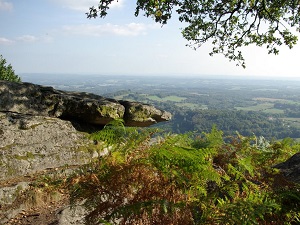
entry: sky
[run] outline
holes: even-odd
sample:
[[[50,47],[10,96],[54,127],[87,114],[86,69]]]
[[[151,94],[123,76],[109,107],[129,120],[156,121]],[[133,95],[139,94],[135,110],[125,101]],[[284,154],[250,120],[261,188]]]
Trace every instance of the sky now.
[[[253,46],[248,47],[243,50],[246,61],[246,69],[237,66],[221,55],[209,56],[212,45],[207,44],[196,50],[186,47],[187,41],[181,36],[181,29],[184,25],[175,18],[171,19],[165,27],[157,24],[150,18],[134,16],[135,0],[120,0],[112,5],[105,19],[87,19],[85,14],[90,6],[97,5],[99,1],[95,0],[0,0],[0,53],[14,69],[17,74],[29,73],[70,74],[131,75],[178,75],[182,76],[197,75],[223,75],[251,77],[271,77],[300,78],[299,62],[300,56],[300,43],[291,50],[286,47],[280,48],[280,54],[276,56],[268,54],[266,49]]]

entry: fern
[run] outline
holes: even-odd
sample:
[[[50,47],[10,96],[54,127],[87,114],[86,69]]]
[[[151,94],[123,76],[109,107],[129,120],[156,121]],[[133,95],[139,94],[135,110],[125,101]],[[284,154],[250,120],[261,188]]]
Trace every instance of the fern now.
[[[223,141],[222,132],[213,127],[211,133],[203,133],[202,136],[197,136],[193,133],[178,135],[167,134],[158,139],[152,139],[160,132],[155,129],[148,129],[126,128],[120,120],[106,126],[103,130],[93,134],[92,138],[105,142],[104,146],[111,146],[111,152],[97,161],[83,167],[69,179],[69,185],[72,205],[83,198],[89,213],[86,218],[87,224],[162,224],[166,225],[197,224],[242,224],[295,224],[300,221],[299,204],[300,200],[299,185],[286,181],[272,166],[276,162],[285,159],[294,152],[299,150],[299,144],[287,140],[266,144],[259,144],[256,137],[244,137],[240,135],[231,138],[230,142],[226,143]]]
[[[221,210],[216,220],[216,224],[237,224],[246,225],[261,224],[262,221],[264,221],[266,216],[271,215],[277,211],[280,210],[280,206],[273,200],[263,196],[259,192],[248,196],[247,198],[243,199],[240,198],[233,202],[226,199],[220,200],[218,202],[219,206],[219,210]]]
[[[121,119],[116,119],[105,125],[103,129],[90,135],[90,138],[96,141],[101,141],[108,145],[109,146],[110,145],[119,144],[124,142],[124,137],[126,133],[126,130],[124,125],[124,121]]]
[[[187,187],[189,186],[198,187],[195,189],[201,190],[205,190],[206,182],[209,181],[214,181],[218,183],[220,182],[220,177],[214,169],[210,160],[215,152],[211,149],[195,149],[191,147],[183,146],[180,145],[180,138],[177,136],[170,136],[161,144],[152,147],[149,159],[151,160],[152,165],[154,165],[158,170],[163,172],[168,178],[173,179],[179,184],[183,185]],[[176,146],[173,145],[175,139],[176,141]],[[186,139],[186,136],[180,137]],[[205,187],[200,189],[199,186]]]

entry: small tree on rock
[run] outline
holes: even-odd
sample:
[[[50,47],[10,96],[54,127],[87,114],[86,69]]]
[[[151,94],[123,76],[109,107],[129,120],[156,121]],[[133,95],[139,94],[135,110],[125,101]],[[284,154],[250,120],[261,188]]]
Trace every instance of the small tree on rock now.
[[[11,64],[6,65],[7,62],[6,61],[3,57],[4,56],[0,55],[0,80],[4,80],[16,82],[20,82],[21,80],[19,76],[15,74],[15,72],[12,67]]]

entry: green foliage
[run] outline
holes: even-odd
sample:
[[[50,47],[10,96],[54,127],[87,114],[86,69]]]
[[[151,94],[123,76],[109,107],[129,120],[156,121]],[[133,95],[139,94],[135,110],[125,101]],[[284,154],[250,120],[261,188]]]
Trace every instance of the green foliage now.
[[[107,145],[111,145],[116,144],[123,143],[126,133],[126,132],[123,119],[117,119],[119,120],[114,120],[109,123],[101,130],[90,135],[90,138],[96,141],[102,141],[106,143]]]
[[[230,142],[224,143],[221,132],[215,126],[210,133],[204,133],[199,137],[191,133],[179,135],[170,134],[158,137],[154,129],[145,129],[133,131],[128,136],[127,129],[117,122],[118,126],[114,129],[108,125],[102,133],[105,136],[101,139],[101,132],[97,134],[101,140],[110,139],[109,131],[113,135],[120,135],[120,126],[123,134],[122,144],[112,145],[112,150],[108,155],[104,156],[82,168],[69,179],[69,185],[72,205],[85,198],[84,205],[89,212],[86,218],[87,224],[164,224],[168,225],[193,224],[296,224],[300,219],[300,196],[299,185],[288,181],[276,170],[272,168],[274,164],[286,159],[299,150],[299,146],[288,140],[267,144],[262,140],[258,141],[256,137],[244,137],[240,135],[232,138]]]
[[[4,56],[0,55],[0,80],[5,80],[9,81],[20,82],[21,80],[19,76],[15,74],[15,73],[11,65],[12,64],[6,65],[6,60],[2,57]]]
[[[149,157],[150,162],[157,170],[162,172],[167,179],[171,182],[175,182],[177,187],[181,187],[189,196],[191,191],[195,195],[196,191],[200,197],[202,195],[207,195],[206,187],[208,181],[213,181],[220,184],[220,178],[214,169],[210,159],[212,159],[215,153],[216,153],[213,148],[197,149],[192,147],[190,137],[187,135],[177,135],[175,136],[167,136],[163,142],[152,147]]]
[[[191,1],[189,0],[156,0],[152,1],[138,0],[136,4],[135,16],[139,15],[142,10],[147,17],[151,17],[157,22],[165,25],[175,11],[178,15],[178,19],[186,25],[182,32],[184,38],[190,42],[189,46],[196,48],[200,47],[203,43],[210,42],[214,45],[210,55],[222,53],[230,60],[237,61],[237,65],[245,66],[244,58],[239,48],[253,44],[260,46],[264,46],[268,49],[268,53],[279,54],[278,46],[284,44],[291,48],[296,44],[298,39],[297,34],[292,33],[293,27],[298,32],[300,27],[300,17],[299,2],[294,0],[285,1],[279,0],[268,1],[262,0],[225,0],[204,0]],[[115,0],[100,0],[97,8],[92,6],[87,14],[87,18],[106,17],[110,4]]]
[[[118,150],[119,151],[124,148],[124,144],[127,148],[129,148],[133,145],[135,146],[140,144],[145,141],[151,133],[154,133],[160,131],[156,128],[157,129],[148,129],[146,133],[146,131],[142,132],[138,129],[134,127],[125,127],[123,119],[115,119],[105,125],[103,129],[90,135],[90,139],[102,142],[104,147],[108,147],[112,148],[112,151]]]
[[[217,129],[216,125],[214,124],[212,127],[212,128],[210,133],[203,132],[201,133],[205,136],[203,137],[196,137],[193,143],[193,147],[199,148],[203,147],[207,148],[208,147],[214,148],[218,148],[224,144],[223,136],[223,132]]]
[[[195,130],[209,132],[214,123],[224,132],[224,136],[232,136],[238,131],[245,136],[250,136],[254,134],[258,136],[263,136],[269,140],[274,139],[281,139],[288,137],[296,138],[300,136],[300,129],[294,127],[294,123],[288,123],[288,121],[283,121],[280,117],[280,115],[272,115],[259,112],[249,112],[238,110],[228,110],[221,107],[217,109],[199,110],[182,110],[178,109],[171,111],[173,115],[172,121],[168,123],[172,131],[179,133],[188,132],[186,131]]]

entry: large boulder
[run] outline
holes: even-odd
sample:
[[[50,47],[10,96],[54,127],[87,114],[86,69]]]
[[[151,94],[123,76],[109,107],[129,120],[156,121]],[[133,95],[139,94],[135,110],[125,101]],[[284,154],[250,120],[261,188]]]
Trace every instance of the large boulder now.
[[[287,179],[293,182],[300,183],[300,152],[298,153],[297,153],[287,160],[286,161],[276,165],[275,168],[280,169],[280,170]]]
[[[88,138],[88,134],[74,129],[80,125],[75,125],[69,121],[43,116],[37,116],[13,113],[9,112],[6,113],[0,112],[0,224],[4,224],[18,214],[30,208],[30,201],[37,198],[36,194],[33,194],[34,188],[31,191],[31,183],[38,179],[54,176],[63,176],[79,166],[87,163],[102,154],[98,145]],[[22,195],[23,191],[27,193],[30,191],[32,194],[28,197]],[[12,221],[10,224],[17,224]]]
[[[19,83],[4,81],[0,81],[0,111],[34,115],[56,117],[66,119],[72,119],[86,122],[91,124],[104,125],[115,119],[124,119],[127,126],[148,126],[159,122],[166,121],[171,119],[171,114],[147,104],[114,100],[102,97],[94,94],[81,92],[69,92],[53,89],[55,88],[37,85],[30,83]]]
[[[37,172],[44,171],[53,168],[58,168],[67,165],[81,165],[87,163],[91,157],[91,154],[95,154],[91,150],[87,150],[84,146],[93,146],[92,141],[87,138],[85,133],[77,131],[74,126],[70,121],[66,121],[56,118],[41,116],[26,115],[11,113],[0,113],[0,181],[22,176],[33,174]]]
[[[137,102],[124,101],[120,100],[119,102],[125,107],[124,119],[127,126],[136,126],[138,127],[149,126],[155,123],[166,121],[168,121],[171,117],[170,113],[158,109],[150,105]]]

